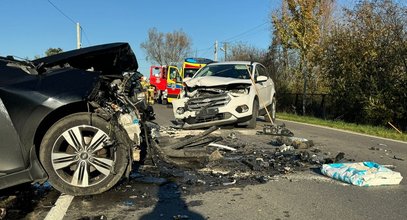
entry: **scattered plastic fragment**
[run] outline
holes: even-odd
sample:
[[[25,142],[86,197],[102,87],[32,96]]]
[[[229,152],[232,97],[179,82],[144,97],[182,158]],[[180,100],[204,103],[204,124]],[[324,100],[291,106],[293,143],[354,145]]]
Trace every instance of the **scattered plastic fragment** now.
[[[225,186],[234,185],[236,183],[236,179],[231,182],[226,182],[222,184]]]
[[[399,172],[396,172],[374,162],[360,162],[358,163],[342,163],[324,164],[321,169],[321,172],[325,175],[338,180],[355,185],[360,186],[368,186],[391,185],[396,185],[400,183],[403,178]]]
[[[211,143],[207,146],[211,146],[216,147],[222,149],[233,151],[236,151],[236,149],[228,146],[215,143]]]
[[[288,146],[284,144],[283,145],[279,147],[279,151],[281,152],[292,151],[294,150],[294,147],[290,145]]]

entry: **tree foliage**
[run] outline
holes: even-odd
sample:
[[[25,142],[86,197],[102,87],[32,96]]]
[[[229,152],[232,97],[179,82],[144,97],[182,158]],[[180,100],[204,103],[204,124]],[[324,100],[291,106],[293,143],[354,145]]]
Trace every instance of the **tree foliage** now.
[[[354,9],[345,10],[346,19],[344,23],[338,23],[333,29],[330,35],[323,44],[323,52],[321,56],[321,64],[332,95],[335,99],[334,102],[337,115],[342,115],[344,120],[379,125],[384,125],[388,122],[392,121],[405,129],[407,128],[407,8],[399,5],[390,0],[365,0],[358,3]]]
[[[311,68],[313,59],[318,51],[319,43],[321,40],[321,28],[328,26],[327,18],[329,18],[332,8],[333,0],[283,0],[281,12],[274,12],[272,15],[272,21],[274,29],[274,34],[285,51],[284,50],[284,55],[287,60],[288,50],[295,51],[298,55],[298,66],[293,73],[302,76],[303,86],[303,113],[305,114],[306,97],[308,85],[308,81],[317,78]]]
[[[191,45],[191,41],[187,34],[181,30],[177,30],[169,33],[164,33],[160,32],[155,28],[153,28],[148,31],[148,39],[140,45],[142,49],[144,49],[147,55],[147,60],[155,62],[161,65],[168,65],[173,63],[180,62],[186,57],[190,50]]]
[[[58,47],[59,48],[50,48],[45,51],[45,55],[48,56],[54,55],[60,53],[64,51],[62,49]]]

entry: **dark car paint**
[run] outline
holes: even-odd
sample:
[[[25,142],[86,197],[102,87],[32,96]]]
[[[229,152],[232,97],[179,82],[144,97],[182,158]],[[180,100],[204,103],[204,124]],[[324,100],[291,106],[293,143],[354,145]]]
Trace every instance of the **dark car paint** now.
[[[44,69],[68,64],[72,67],[83,69],[93,68],[95,71],[99,71],[114,75],[122,74],[122,72],[135,72],[138,68],[138,64],[135,56],[128,43],[115,43],[111,44],[107,44],[89,47],[77,50],[73,50],[31,61],[35,66],[41,66],[38,73],[42,73]]]
[[[39,163],[34,146],[35,136],[45,119],[60,109],[67,108],[76,103],[86,102],[86,99],[98,83],[100,74],[120,74],[124,71],[135,71],[137,67],[136,59],[129,45],[125,43],[116,43],[71,51],[33,61],[34,64],[40,67],[37,75],[31,75],[25,72],[20,68],[8,65],[8,61],[0,60],[0,183],[0,189],[25,182],[37,181],[46,178],[46,174]],[[90,68],[101,72],[85,71]]]

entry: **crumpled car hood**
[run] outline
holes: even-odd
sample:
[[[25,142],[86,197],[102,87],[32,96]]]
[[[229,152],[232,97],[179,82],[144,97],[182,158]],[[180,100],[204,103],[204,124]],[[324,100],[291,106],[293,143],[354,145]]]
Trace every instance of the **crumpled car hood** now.
[[[95,71],[99,71],[106,74],[113,75],[120,75],[124,72],[136,72],[138,68],[138,64],[135,56],[128,43],[113,43],[107,44],[73,50],[42,58],[31,61],[37,66],[41,66],[42,67],[38,70],[39,74],[46,72],[48,68],[63,67],[68,65],[75,68],[86,70],[91,68]]]
[[[233,84],[245,84],[249,85],[252,84],[251,80],[249,79],[239,79],[223,77],[209,76],[204,76],[206,77],[201,77],[193,78],[185,82],[188,87],[208,87],[225,86]]]

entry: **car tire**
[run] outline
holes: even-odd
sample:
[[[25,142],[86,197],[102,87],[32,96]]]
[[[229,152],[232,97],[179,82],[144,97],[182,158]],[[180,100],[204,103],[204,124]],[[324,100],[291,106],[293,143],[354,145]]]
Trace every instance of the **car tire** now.
[[[76,113],[65,117],[54,124],[46,133],[41,143],[39,153],[41,162],[49,177],[49,181],[54,188],[64,193],[72,195],[87,195],[98,194],[108,190],[112,187],[120,180],[124,173],[128,163],[128,159],[126,147],[115,140],[114,134],[109,123],[103,119],[95,115],[88,113]],[[107,142],[111,145],[106,146]]]
[[[253,103],[253,105],[252,118],[251,118],[247,127],[248,128],[256,128],[257,121],[257,117],[259,112],[259,103],[257,99],[255,99]]]
[[[276,100],[274,96],[272,99],[272,101],[270,111],[271,121],[270,120],[270,119],[267,113],[264,116],[266,122],[271,122],[273,124],[275,123],[276,119]]]

